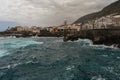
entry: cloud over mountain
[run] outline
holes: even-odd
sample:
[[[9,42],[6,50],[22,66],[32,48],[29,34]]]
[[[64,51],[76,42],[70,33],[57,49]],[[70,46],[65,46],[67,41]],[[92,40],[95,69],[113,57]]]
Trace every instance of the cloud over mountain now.
[[[89,13],[97,11],[101,9],[107,5],[117,0],[102,0],[104,1],[98,0],[0,0],[0,13],[1,13],[0,17],[0,21],[10,21],[19,23],[25,25],[39,25],[44,26],[53,25],[57,25],[62,24],[63,20],[68,20],[69,22],[73,22],[81,16],[82,16]]]

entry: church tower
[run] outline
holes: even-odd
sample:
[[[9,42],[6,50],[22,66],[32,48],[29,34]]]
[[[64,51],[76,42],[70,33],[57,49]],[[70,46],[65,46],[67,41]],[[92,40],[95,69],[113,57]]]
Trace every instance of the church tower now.
[[[64,23],[64,25],[67,25],[67,20],[65,20]]]

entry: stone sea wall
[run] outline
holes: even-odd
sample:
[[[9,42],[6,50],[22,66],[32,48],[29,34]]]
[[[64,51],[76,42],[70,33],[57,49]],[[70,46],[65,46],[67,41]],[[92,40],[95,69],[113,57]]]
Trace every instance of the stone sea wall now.
[[[120,29],[96,29],[92,30],[84,30],[80,31],[79,36],[79,38],[84,38],[82,39],[86,38],[92,40],[94,44],[100,44],[111,45],[115,45],[119,47],[120,47]]]

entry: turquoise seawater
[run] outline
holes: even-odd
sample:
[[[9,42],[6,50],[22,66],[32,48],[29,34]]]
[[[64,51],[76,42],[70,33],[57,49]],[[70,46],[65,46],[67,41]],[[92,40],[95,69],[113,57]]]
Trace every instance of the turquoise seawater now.
[[[93,46],[92,41],[85,39],[81,39],[77,41],[73,42],[69,41],[70,42],[64,42],[63,43],[62,38],[48,38],[42,37],[40,38],[0,38],[0,80],[120,80],[120,49],[116,48],[112,46],[98,45],[94,45]]]

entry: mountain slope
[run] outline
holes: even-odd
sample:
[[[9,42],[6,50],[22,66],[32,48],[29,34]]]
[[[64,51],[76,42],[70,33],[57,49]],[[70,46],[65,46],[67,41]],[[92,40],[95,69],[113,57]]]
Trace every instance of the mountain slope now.
[[[117,13],[118,14],[120,14],[120,0],[118,1],[117,1],[109,5],[101,10],[101,11],[94,13],[86,15],[80,18],[76,21],[73,23],[77,24],[76,23],[86,22],[90,20],[104,16]]]

